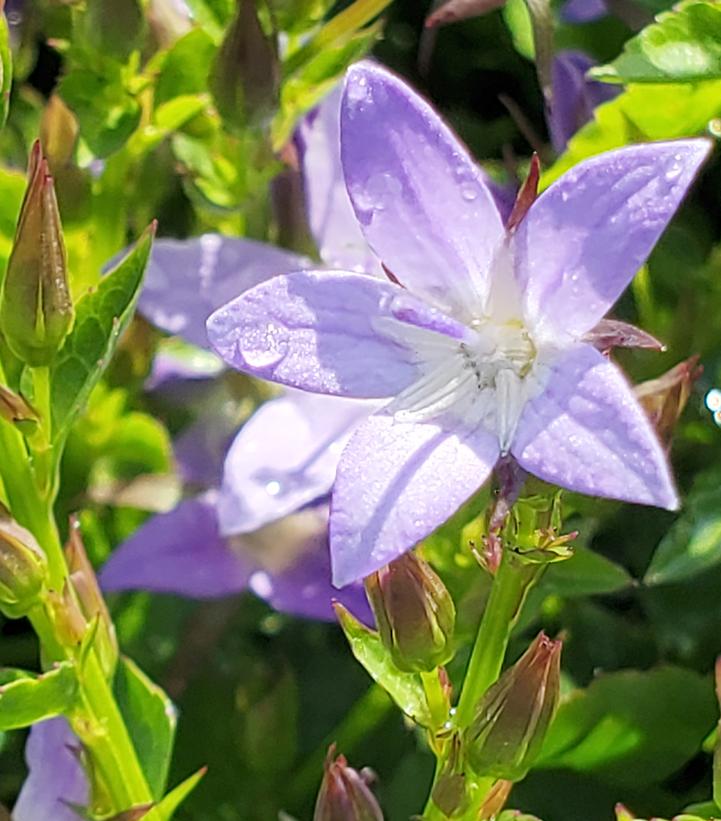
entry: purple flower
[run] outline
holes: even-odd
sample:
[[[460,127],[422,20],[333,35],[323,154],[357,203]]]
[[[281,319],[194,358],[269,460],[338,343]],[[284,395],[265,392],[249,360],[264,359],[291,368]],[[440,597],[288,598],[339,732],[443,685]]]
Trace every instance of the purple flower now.
[[[387,398],[387,404],[358,427],[342,455],[333,492],[330,529],[334,582],[342,585],[371,573],[431,533],[482,485],[501,454],[511,453],[524,469],[548,481],[584,493],[673,508],[678,500],[663,450],[621,371],[582,339],[608,311],[653,248],[710,149],[707,140],[690,140],[633,146],[590,159],[574,168],[536,200],[517,229],[507,234],[492,197],[470,157],[430,107],[397,78],[376,66],[361,63],[349,71],[341,113],[342,159],[351,202],[368,243],[401,285],[349,271],[302,271],[277,277],[247,291],[209,318],[209,340],[226,361],[245,372],[309,391],[348,397]]]
[[[23,785],[12,814],[14,821],[78,821],[78,815],[68,804],[86,805],[88,801],[88,783],[79,757],[81,748],[80,743],[70,728],[65,718],[59,717],[34,724],[30,731],[25,750],[25,755],[29,773]]]
[[[580,24],[593,22],[607,15],[608,9],[605,0],[567,0],[562,7],[561,12],[561,16],[564,21],[571,23]]]
[[[548,126],[555,151],[561,153],[572,136],[586,123],[592,119],[594,110],[598,106],[614,98],[620,91],[619,87],[586,79],[586,74],[595,64],[592,59],[580,51],[567,50],[558,52],[554,58],[552,70],[552,106],[547,115]]]
[[[361,584],[338,591],[331,587],[328,542],[328,508],[325,500],[332,484],[339,455],[355,424],[369,413],[367,403],[293,393],[265,403],[238,432],[224,460],[222,485],[183,502],[170,512],[153,517],[112,553],[99,578],[105,591],[144,590],[202,598],[222,597],[250,589],[277,609],[300,616],[334,620],[331,602],[334,597],[369,619],[369,612]],[[196,478],[207,476],[217,446],[212,433],[200,439],[197,429],[181,452],[182,474]]]

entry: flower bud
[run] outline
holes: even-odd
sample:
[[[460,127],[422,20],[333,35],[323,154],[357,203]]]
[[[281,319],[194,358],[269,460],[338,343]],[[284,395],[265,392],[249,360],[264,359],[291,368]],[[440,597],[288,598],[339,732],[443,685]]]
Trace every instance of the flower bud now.
[[[11,519],[4,509],[0,509],[0,608],[8,617],[15,618],[25,615],[36,605],[43,595],[47,570],[47,564],[45,556],[31,533]]]
[[[249,125],[262,122],[271,116],[278,102],[280,82],[280,66],[275,42],[265,34],[258,17],[254,0],[239,0],[237,14],[228,29],[217,55],[210,77],[210,87],[216,106],[224,121],[234,130],[242,130]]]
[[[389,651],[396,666],[404,672],[430,671],[450,660],[453,655],[453,635],[455,623],[455,608],[452,598],[441,580],[428,564],[417,556],[412,550],[365,579],[366,593],[373,611],[382,642]]]
[[[115,628],[98,584],[96,575],[85,550],[78,521],[75,517],[71,517],[69,535],[65,550],[66,561],[68,566],[70,582],[75,592],[82,615],[87,623],[92,623],[97,617],[98,627],[94,642],[104,670],[109,676],[114,671],[119,652]]]
[[[542,631],[518,662],[502,674],[499,680],[489,688],[478,703],[473,720],[463,736],[468,762],[477,774],[516,782],[525,776],[537,755],[557,705],[559,693],[561,642],[550,640]]]
[[[359,772],[348,766],[345,756],[341,755],[334,759],[336,745],[331,745],[326,758],[324,777],[318,795],[314,813],[313,821],[383,821],[383,815],[380,806],[369,787],[370,777],[366,771]]]
[[[74,153],[79,131],[78,121],[75,116],[58,94],[52,94],[43,112],[40,127],[41,141],[50,170],[53,174],[57,174],[58,170],[70,163]]]
[[[58,208],[53,181],[39,143],[35,142],[31,154],[28,172],[28,184],[20,213],[13,247],[9,259],[0,302],[0,327],[12,352],[30,366],[48,365],[60,347],[72,324],[74,313],[68,286],[66,256]]]
[[[636,386],[635,391],[637,398],[646,411],[656,429],[661,441],[668,446],[670,444],[674,428],[688,401],[694,383],[702,372],[698,356],[693,356],[677,365],[658,378],[644,382]]]

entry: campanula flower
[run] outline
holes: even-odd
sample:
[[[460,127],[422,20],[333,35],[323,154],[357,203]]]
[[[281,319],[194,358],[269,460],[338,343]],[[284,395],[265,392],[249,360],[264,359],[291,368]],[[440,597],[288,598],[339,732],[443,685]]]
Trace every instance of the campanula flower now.
[[[29,772],[13,810],[13,821],[77,821],[78,815],[71,805],[83,806],[87,805],[89,789],[87,780],[80,758],[81,746],[65,718],[59,717],[40,722],[32,726],[26,743],[25,756]]]
[[[586,74],[595,64],[593,60],[583,52],[575,50],[562,50],[554,56],[552,67],[552,103],[547,114],[547,122],[554,149],[557,153],[564,152],[567,143],[580,128],[592,119],[596,107],[612,99],[620,93],[619,87],[587,79]]]
[[[342,158],[348,192],[364,236],[392,276],[392,282],[345,270],[304,270],[273,278],[253,288],[214,313],[208,323],[209,341],[228,363],[245,372],[307,391],[347,397],[387,399],[386,405],[358,427],[340,459],[333,495],[330,527],[334,580],[340,586],[373,572],[431,533],[483,484],[501,454],[512,454],[524,469],[545,480],[579,492],[669,508],[677,507],[677,496],[662,446],[619,369],[583,339],[617,300],[668,224],[710,148],[704,139],[631,146],[582,162],[542,194],[515,229],[507,233],[492,196],[467,152],[430,107],[397,78],[376,65],[360,63],[348,73],[341,115]]]

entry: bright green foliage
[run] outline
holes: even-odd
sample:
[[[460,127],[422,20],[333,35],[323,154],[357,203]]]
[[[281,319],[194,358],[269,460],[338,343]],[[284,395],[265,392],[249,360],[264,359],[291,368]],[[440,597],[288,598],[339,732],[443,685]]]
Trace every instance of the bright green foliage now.
[[[6,730],[27,727],[35,723],[58,715],[67,713],[74,707],[78,692],[77,677],[72,664],[64,662],[55,666],[44,674],[36,675],[19,670],[4,669],[0,671],[0,730]]]
[[[592,76],[609,82],[640,83],[696,82],[721,79],[721,9],[714,3],[693,1],[680,4],[675,10],[658,15],[657,21],[626,42],[623,53],[611,63],[592,70]]]
[[[53,428],[56,441],[63,442],[72,423],[107,366],[121,334],[130,320],[137,300],[154,233],[153,228],[147,230],[137,244],[101,282],[98,287],[84,296],[77,304],[75,325],[52,368],[52,402]]]
[[[156,685],[129,658],[121,658],[114,680],[114,691],[144,772],[154,797],[158,801],[164,793],[172,750],[177,720],[174,706],[162,689]]]

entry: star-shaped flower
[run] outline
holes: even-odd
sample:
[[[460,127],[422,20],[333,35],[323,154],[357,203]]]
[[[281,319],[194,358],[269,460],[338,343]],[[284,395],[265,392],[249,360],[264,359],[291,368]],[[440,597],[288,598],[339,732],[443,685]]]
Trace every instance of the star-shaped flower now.
[[[248,291],[218,311],[208,321],[209,340],[226,361],[245,372],[309,391],[349,397],[389,398],[387,405],[358,427],[340,459],[332,500],[331,547],[335,583],[341,586],[384,565],[433,531],[482,485],[500,456],[511,453],[524,469],[548,481],[579,492],[671,508],[677,507],[677,496],[662,447],[620,370],[583,339],[619,297],[665,228],[709,150],[707,140],[689,140],[633,146],[590,159],[574,168],[538,198],[515,230],[506,231],[490,193],[469,155],[430,107],[397,78],[375,65],[360,63],[349,71],[341,112],[342,157],[349,196],[367,241],[399,284],[348,271],[304,271],[278,276]]]

